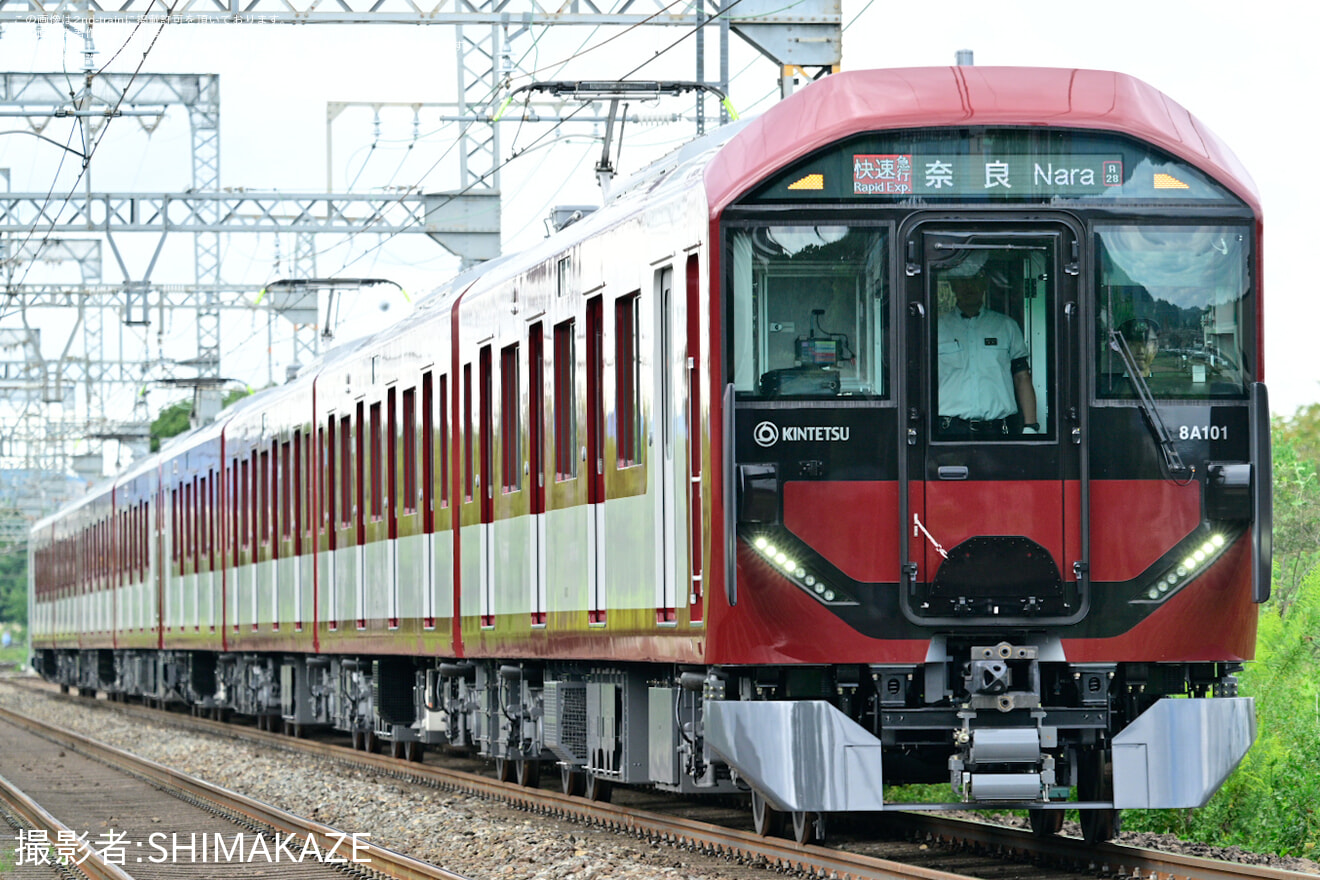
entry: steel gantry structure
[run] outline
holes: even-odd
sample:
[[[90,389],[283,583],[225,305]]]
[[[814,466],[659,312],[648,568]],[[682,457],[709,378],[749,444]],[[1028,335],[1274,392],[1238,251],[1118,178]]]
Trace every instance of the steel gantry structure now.
[[[78,432],[66,413],[41,412],[41,407],[63,403],[77,387],[84,387],[88,417],[81,436],[132,437],[142,433],[146,400],[139,395],[134,418],[115,420],[108,411],[110,388],[143,384],[152,366],[158,378],[195,383],[203,392],[196,408],[219,408],[215,382],[221,375],[221,312],[234,309],[252,310],[256,285],[224,279],[220,235],[245,232],[293,234],[292,276],[316,279],[317,235],[425,233],[469,265],[499,254],[501,121],[530,121],[503,106],[515,78],[534,78],[515,56],[515,48],[543,28],[561,26],[686,28],[695,35],[696,81],[728,94],[729,34],[740,36],[778,66],[783,95],[804,79],[838,70],[841,50],[841,0],[614,0],[604,3],[580,0],[552,6],[533,0],[338,0],[333,6],[310,0],[177,0],[166,14],[155,0],[128,0],[109,6],[93,0],[0,0],[0,23],[81,27],[88,49],[80,88],[71,94],[69,74],[0,72],[0,116],[25,117],[33,134],[57,117],[79,118],[86,132],[111,117],[135,117],[149,133],[171,106],[187,109],[191,133],[191,187],[183,192],[125,193],[96,190],[87,167],[80,190],[63,199],[35,192],[0,192],[0,276],[5,298],[0,317],[23,316],[22,326],[0,341],[0,401],[20,402],[23,409],[0,462],[13,466],[15,448],[27,440],[42,448],[22,460],[31,469],[68,470]],[[457,141],[458,189],[430,194],[409,190],[393,195],[326,192],[308,195],[221,189],[219,75],[209,74],[97,74],[91,65],[91,28],[98,23],[138,23],[397,24],[453,27],[457,31],[456,92],[450,117],[461,121]],[[197,375],[180,380],[169,363],[129,362],[123,344],[114,358],[106,354],[107,315],[119,313],[120,334],[138,334],[146,351],[146,327],[185,309],[195,321],[196,355],[185,362]],[[315,354],[319,327],[305,288],[270,297],[266,303],[295,321],[294,346],[299,358]],[[39,336],[25,321],[29,309],[62,308],[76,316],[61,358],[43,357]],[[165,284],[151,277],[167,237],[191,236],[195,278]],[[145,267],[130,267],[115,238],[120,232],[157,234],[156,252]],[[79,264],[80,284],[27,281],[30,264],[58,260]],[[103,241],[124,279],[119,285],[103,281]],[[718,74],[705,72],[707,38],[718,44]],[[708,123],[703,92],[697,93],[694,117],[698,134]],[[73,338],[82,334],[83,357],[67,358]],[[19,506],[30,515],[30,499]]]

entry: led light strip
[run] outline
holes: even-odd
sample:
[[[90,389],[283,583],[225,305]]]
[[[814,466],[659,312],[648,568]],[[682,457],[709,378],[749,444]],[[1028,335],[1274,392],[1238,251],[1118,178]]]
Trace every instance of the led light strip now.
[[[1226,544],[1226,538],[1221,534],[1215,533],[1174,568],[1158,580],[1145,592],[1145,599],[1158,600],[1167,596],[1176,587],[1180,587],[1205,570]]]
[[[796,554],[783,544],[791,541],[773,541],[763,533],[751,539],[750,544],[764,560],[820,601],[827,603],[852,603],[856,601],[853,597],[844,593],[813,572],[795,558]]]

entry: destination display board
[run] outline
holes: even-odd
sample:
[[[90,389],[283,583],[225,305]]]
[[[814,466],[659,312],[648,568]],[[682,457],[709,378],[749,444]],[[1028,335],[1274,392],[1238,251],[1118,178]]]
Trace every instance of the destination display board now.
[[[749,201],[818,200],[883,201],[911,199],[936,200],[1054,201],[1058,200],[1211,201],[1238,203],[1236,198],[1191,166],[1122,137],[1086,132],[1013,130],[929,131],[870,135],[838,144],[792,166],[755,191]]]

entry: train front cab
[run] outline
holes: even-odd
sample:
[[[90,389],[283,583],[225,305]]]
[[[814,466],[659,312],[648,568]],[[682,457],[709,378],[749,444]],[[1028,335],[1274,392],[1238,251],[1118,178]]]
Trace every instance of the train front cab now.
[[[1112,837],[1119,808],[1202,806],[1255,739],[1253,703],[1236,695],[1233,674],[1253,654],[1257,603],[1268,593],[1268,409],[1259,376],[1258,220],[1251,204],[1189,163],[1122,135],[1004,127],[862,135],[819,150],[749,191],[723,214],[725,370],[733,392],[728,614],[711,641],[751,647],[730,660],[743,700],[707,701],[707,742],[754,790],[754,805],[795,814],[890,809],[886,785],[950,781],[954,806],[1027,806],[1039,831],[1058,830],[1071,789],[1088,838]],[[971,279],[982,293],[980,321],[970,331],[951,328],[969,313],[955,295]],[[995,350],[1015,380],[994,377],[971,348]]]

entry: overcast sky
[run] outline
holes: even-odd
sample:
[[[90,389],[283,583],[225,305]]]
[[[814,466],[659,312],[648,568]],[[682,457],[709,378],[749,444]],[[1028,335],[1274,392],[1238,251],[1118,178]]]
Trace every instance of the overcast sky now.
[[[1320,296],[1307,266],[1320,261],[1306,205],[1316,203],[1309,152],[1316,139],[1314,39],[1317,14],[1309,4],[1201,2],[936,2],[905,4],[843,0],[845,69],[946,65],[958,49],[973,49],[976,64],[1108,68],[1138,76],[1188,108],[1233,148],[1257,181],[1265,209],[1266,365],[1273,409],[1281,414],[1320,399],[1320,346],[1311,336],[1320,329]],[[379,192],[420,183],[430,191],[457,186],[453,128],[434,120],[440,110],[424,110],[415,129],[411,110],[383,110],[377,131],[370,109],[347,110],[333,124],[333,162],[327,173],[327,102],[441,102],[455,99],[454,30],[448,27],[183,25],[144,29],[131,41],[127,28],[107,25],[95,30],[98,67],[124,46],[108,70],[130,73],[155,36],[144,70],[221,74],[222,186],[295,191],[354,190]],[[665,51],[683,32],[673,28],[641,28],[593,52],[612,33],[583,27],[562,27],[515,41],[513,59],[540,78],[616,78],[632,73],[640,58],[656,57],[635,78],[694,78],[692,40]],[[592,169],[600,153],[589,126],[580,127],[510,162],[503,171],[505,247],[524,246],[544,235],[543,219],[554,204],[585,204],[600,200]],[[175,110],[148,136],[133,119],[118,119],[94,158],[92,185],[95,190],[179,191],[190,187],[187,116]],[[324,241],[317,274],[390,276],[415,295],[452,274],[456,260],[419,235],[384,242],[364,235],[343,246]],[[10,24],[0,33],[0,69],[79,71],[83,40],[59,27]],[[255,385],[281,376],[291,348],[278,337],[268,366],[266,319],[257,313],[225,318],[225,371]],[[78,172],[72,160],[57,171],[61,152],[28,137],[0,136],[0,168],[8,168],[12,191],[71,188]],[[226,280],[260,285],[287,274],[293,239],[248,235],[229,235],[224,243]],[[731,50],[732,102],[743,113],[760,112],[777,96],[777,68],[734,37]],[[626,130],[620,168],[626,173],[691,136],[691,122],[664,126],[647,122]],[[379,288],[344,306],[344,331],[381,326],[409,308],[402,294]],[[171,241],[152,278],[170,283],[190,280],[191,242]],[[507,125],[501,130],[503,160],[538,142],[547,127]],[[140,236],[122,243],[131,270],[144,268],[156,241]],[[167,353],[186,358],[191,329],[158,325]],[[636,109],[647,115],[691,111],[688,102]],[[70,126],[56,119],[43,134],[64,142]],[[106,280],[121,277],[106,253]],[[0,131],[21,127],[21,120],[4,119]],[[45,267],[43,277],[59,278],[60,267]]]

